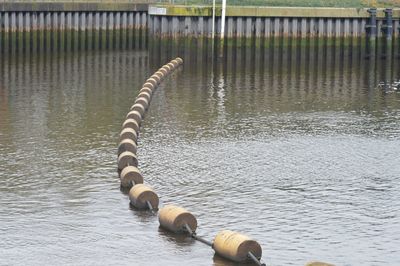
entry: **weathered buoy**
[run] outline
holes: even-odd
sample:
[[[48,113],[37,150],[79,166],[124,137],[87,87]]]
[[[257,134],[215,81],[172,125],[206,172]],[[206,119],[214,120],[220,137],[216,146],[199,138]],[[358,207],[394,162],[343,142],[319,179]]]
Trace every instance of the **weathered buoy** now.
[[[131,111],[135,111],[139,112],[142,118],[143,118],[146,111],[146,108],[142,105],[144,104],[139,103],[135,103],[130,109]],[[134,121],[136,121],[135,119]]]
[[[155,79],[151,78],[150,78],[146,80],[146,83],[150,83],[155,87],[157,87],[158,83]]]
[[[157,84],[160,84],[162,80],[161,77],[160,77],[157,75],[153,74],[150,78],[154,79],[155,81],[156,79]]]
[[[219,232],[215,238],[213,243],[213,247],[217,254],[221,256],[237,262],[242,262],[250,259],[248,255],[250,251],[259,261],[262,255],[262,250],[260,245],[255,241],[251,239],[247,236],[239,233],[228,230],[224,230]]]
[[[130,128],[125,128],[121,131],[120,136],[120,141],[124,140],[125,139],[130,139],[136,143],[137,143],[137,133],[134,129]]]
[[[157,195],[152,188],[149,187],[143,184],[136,184],[130,189],[129,194],[130,201],[133,206],[139,209],[145,209],[149,208],[147,201],[151,204],[152,209],[158,209],[159,201],[159,199]]]
[[[168,65],[164,65],[162,68],[166,69],[168,72],[169,73],[174,69],[172,67]]]
[[[161,68],[157,71],[160,72],[164,75],[164,77],[168,74],[168,70],[164,68]]]
[[[121,186],[124,187],[130,187],[133,185],[138,184],[142,184],[143,182],[143,178],[138,168],[134,166],[128,166],[124,168],[120,174]]]
[[[171,62],[174,66],[176,68],[180,65],[178,61],[175,59],[176,60],[172,60]]]
[[[151,99],[151,94],[147,92],[140,92],[137,97],[138,98],[142,97],[146,98],[150,103]]]
[[[140,113],[138,111],[132,110],[134,111],[131,111],[127,114],[126,119],[132,119],[136,120],[136,122],[140,125],[142,121],[142,117]]]
[[[314,261],[312,262],[310,262],[305,265],[306,266],[336,266],[334,265],[329,263]]]
[[[171,205],[167,205],[159,211],[159,218],[160,226],[170,231],[177,233],[182,233],[186,232],[185,227],[186,223],[194,233],[197,228],[197,221],[195,217],[189,212],[183,208],[177,206]]]
[[[118,163],[118,169],[121,170],[128,166],[133,166],[137,167],[138,165],[138,161],[136,156],[134,153],[127,151],[125,151],[119,155],[117,163]]]
[[[165,76],[165,74],[163,72],[159,71],[158,71],[153,74],[159,77],[161,81],[164,80]]]
[[[147,83],[144,83],[143,87],[145,87],[150,88],[153,92],[155,90],[155,86],[151,83],[149,82],[145,82]]]
[[[174,70],[175,68],[174,64],[170,63],[166,64],[169,66],[170,66],[171,70]]]
[[[123,128],[131,128],[136,131],[137,134],[139,131],[139,125],[136,120],[132,119],[126,119],[123,124],[122,127]],[[143,109],[139,109],[142,110],[143,112],[145,111],[142,105],[137,105],[139,106]],[[132,110],[135,110],[140,111],[135,107],[136,108]]]
[[[136,99],[134,104],[138,104],[142,105],[145,109],[146,110],[148,109],[150,102],[146,99],[148,98],[141,97]],[[131,109],[133,107],[132,105]]]
[[[134,154],[138,153],[137,152],[137,146],[135,142],[131,139],[124,139],[119,143],[118,150],[118,156],[122,153],[126,151],[132,152]]]
[[[180,65],[183,64],[183,59],[179,57],[178,56],[175,60],[179,62]]]
[[[139,95],[141,92],[146,92],[150,94],[152,97],[153,92],[152,89],[148,88],[149,87],[144,87],[139,91]]]

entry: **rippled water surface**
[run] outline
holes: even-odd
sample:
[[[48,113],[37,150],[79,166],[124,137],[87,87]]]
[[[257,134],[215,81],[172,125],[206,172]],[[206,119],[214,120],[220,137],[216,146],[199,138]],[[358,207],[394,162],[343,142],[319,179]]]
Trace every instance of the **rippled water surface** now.
[[[320,260],[342,265],[400,265],[400,93],[375,88],[380,81],[400,78],[398,59],[369,61],[350,51],[314,53],[287,53],[273,51],[260,54],[229,56],[225,62],[214,62],[200,54],[184,52],[185,66],[170,77],[155,94],[141,132],[139,143],[139,163],[146,182],[155,188],[163,204],[171,203],[180,205],[195,213],[199,222],[198,234],[211,240],[220,229],[232,229],[248,234],[263,246],[263,260],[269,265],[304,265],[307,261]],[[123,51],[2,59],[0,81],[0,265],[162,265],[231,265],[203,244],[187,238],[178,238],[159,229],[157,216],[130,209],[127,196],[120,191],[116,167],[116,147],[122,122],[145,78],[176,54],[159,51]]]

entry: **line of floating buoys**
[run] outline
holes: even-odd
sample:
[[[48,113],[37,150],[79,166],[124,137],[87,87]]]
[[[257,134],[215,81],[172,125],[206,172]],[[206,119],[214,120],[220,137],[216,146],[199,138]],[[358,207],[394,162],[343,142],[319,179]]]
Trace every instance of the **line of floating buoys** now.
[[[120,134],[120,142],[118,146],[118,169],[120,177],[121,187],[130,189],[129,194],[130,204],[138,209],[149,209],[152,211],[158,210],[159,204],[159,198],[156,192],[150,187],[144,184],[143,176],[138,168],[137,149],[137,143],[140,127],[155,91],[161,82],[178,67],[183,64],[183,60],[178,57],[160,68],[144,83],[122,126],[122,130]],[[159,214],[159,218],[160,226],[172,232],[189,234],[193,238],[202,242],[212,247],[216,253],[228,259],[238,262],[252,260],[259,265],[265,265],[260,262],[262,252],[261,247],[257,242],[244,235],[232,231],[224,230],[218,233],[213,242],[208,241],[200,237],[196,234],[197,224],[197,220],[195,216],[183,208],[172,205],[167,205],[160,209]]]

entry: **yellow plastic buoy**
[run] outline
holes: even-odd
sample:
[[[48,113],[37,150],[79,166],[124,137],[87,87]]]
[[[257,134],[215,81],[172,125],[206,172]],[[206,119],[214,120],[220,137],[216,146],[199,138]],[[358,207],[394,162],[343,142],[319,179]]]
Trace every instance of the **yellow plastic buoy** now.
[[[162,77],[157,76],[159,75],[153,74],[150,78],[154,79],[155,81],[156,79],[157,84],[160,84],[162,79],[160,78]]]
[[[155,87],[152,83],[148,82],[146,82],[145,84],[144,82],[143,88],[146,87],[151,89],[152,90],[156,89],[155,88]]]
[[[168,74],[168,70],[164,68],[161,68],[157,71],[160,72],[164,75],[164,77]]]
[[[144,104],[139,103],[135,103],[130,109],[131,111],[135,111],[139,112],[142,118],[143,118],[146,111],[146,108],[142,105]],[[135,119],[134,121],[136,121]]]
[[[162,81],[164,79],[165,75],[163,72],[158,70],[159,71],[157,71],[153,74],[156,75],[160,77]]]
[[[137,111],[133,110],[134,111],[131,111],[127,114],[126,119],[132,119],[136,120],[136,121],[140,126],[142,119],[142,118],[141,114]]]
[[[140,92],[137,97],[137,99],[141,97],[143,97],[147,99],[149,103],[151,100],[151,94],[147,92]]]
[[[134,129],[130,128],[125,128],[121,131],[120,136],[120,141],[124,140],[125,139],[130,139],[136,143],[137,143],[137,133]]]
[[[135,142],[133,140],[129,139],[124,139],[119,143],[118,150],[118,156],[122,153],[126,151],[132,152],[134,154],[138,153],[137,152],[137,146]]]
[[[170,231],[177,233],[181,233],[186,232],[184,227],[186,223],[194,233],[197,228],[197,221],[195,217],[189,212],[183,208],[177,206],[171,205],[167,205],[159,211],[159,218],[160,226]]]
[[[136,99],[134,104],[141,104],[145,109],[146,110],[148,109],[150,102],[146,99],[148,98],[141,97]]]
[[[155,79],[151,78],[150,78],[146,80],[146,83],[150,83],[155,87],[157,87],[158,83]]]
[[[120,154],[117,161],[118,165],[118,169],[121,170],[128,166],[133,166],[137,167],[138,165],[138,161],[136,156],[134,153],[127,151],[125,151]]]
[[[178,56],[175,60],[179,62],[179,64],[183,64],[183,59],[179,57]]]
[[[154,209],[158,209],[159,201],[159,199],[157,195],[152,188],[149,187],[143,184],[136,184],[130,189],[129,194],[130,201],[133,206],[139,209],[145,209],[149,208],[147,201],[148,202],[150,203],[152,208]]]
[[[314,261],[312,262],[310,262],[305,265],[307,266],[336,266],[334,265],[329,263]]]
[[[138,168],[134,166],[128,166],[124,168],[120,174],[121,186],[124,187],[130,187],[135,184],[142,184],[143,182],[143,178]],[[132,183],[133,181],[133,185]]]
[[[240,262],[244,261],[249,260],[248,253],[250,252],[258,259],[260,259],[262,255],[262,250],[260,245],[255,241],[251,239],[247,236],[239,233],[227,230],[222,230],[224,231],[219,232],[215,238],[213,243],[213,247],[217,254],[221,256],[229,259],[233,261]]]
[[[164,65],[162,68],[166,69],[168,72],[169,73],[174,69],[172,67],[168,65]]]
[[[139,125],[136,120],[132,119],[126,119],[123,124],[122,127],[123,128],[131,128],[136,131],[137,134],[139,131]],[[139,105],[142,109],[143,107],[143,111],[144,113],[144,109],[143,106]],[[136,110],[135,108],[134,110]]]
[[[175,68],[174,64],[170,63],[166,64],[169,66],[170,66],[171,70],[174,70]]]
[[[146,92],[150,94],[152,97],[153,92],[152,89],[151,89],[148,87],[144,87],[139,91],[139,95],[141,92]]]
[[[179,66],[180,64],[176,59],[174,60],[171,61],[171,62],[174,66],[175,68]]]

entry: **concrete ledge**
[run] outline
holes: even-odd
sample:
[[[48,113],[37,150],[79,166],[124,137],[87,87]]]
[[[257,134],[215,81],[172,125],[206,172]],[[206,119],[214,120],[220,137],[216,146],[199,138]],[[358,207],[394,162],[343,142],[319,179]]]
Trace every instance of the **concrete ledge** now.
[[[99,2],[2,2],[0,5],[0,11],[13,12],[27,12],[31,11],[44,12],[64,12],[73,11],[77,12],[82,11],[123,11],[148,11],[148,4],[135,3]]]
[[[364,8],[327,8],[281,7],[237,7],[227,6],[226,15],[230,17],[298,17],[305,18],[309,17],[318,18],[365,18],[369,17],[368,9]],[[153,5],[149,7],[149,14],[152,15],[181,16],[212,16],[212,6],[197,6],[163,5]],[[393,18],[400,18],[400,9],[393,9]],[[377,17],[383,18],[384,16],[383,9],[378,9]],[[221,7],[216,7],[216,15],[221,17]]]

